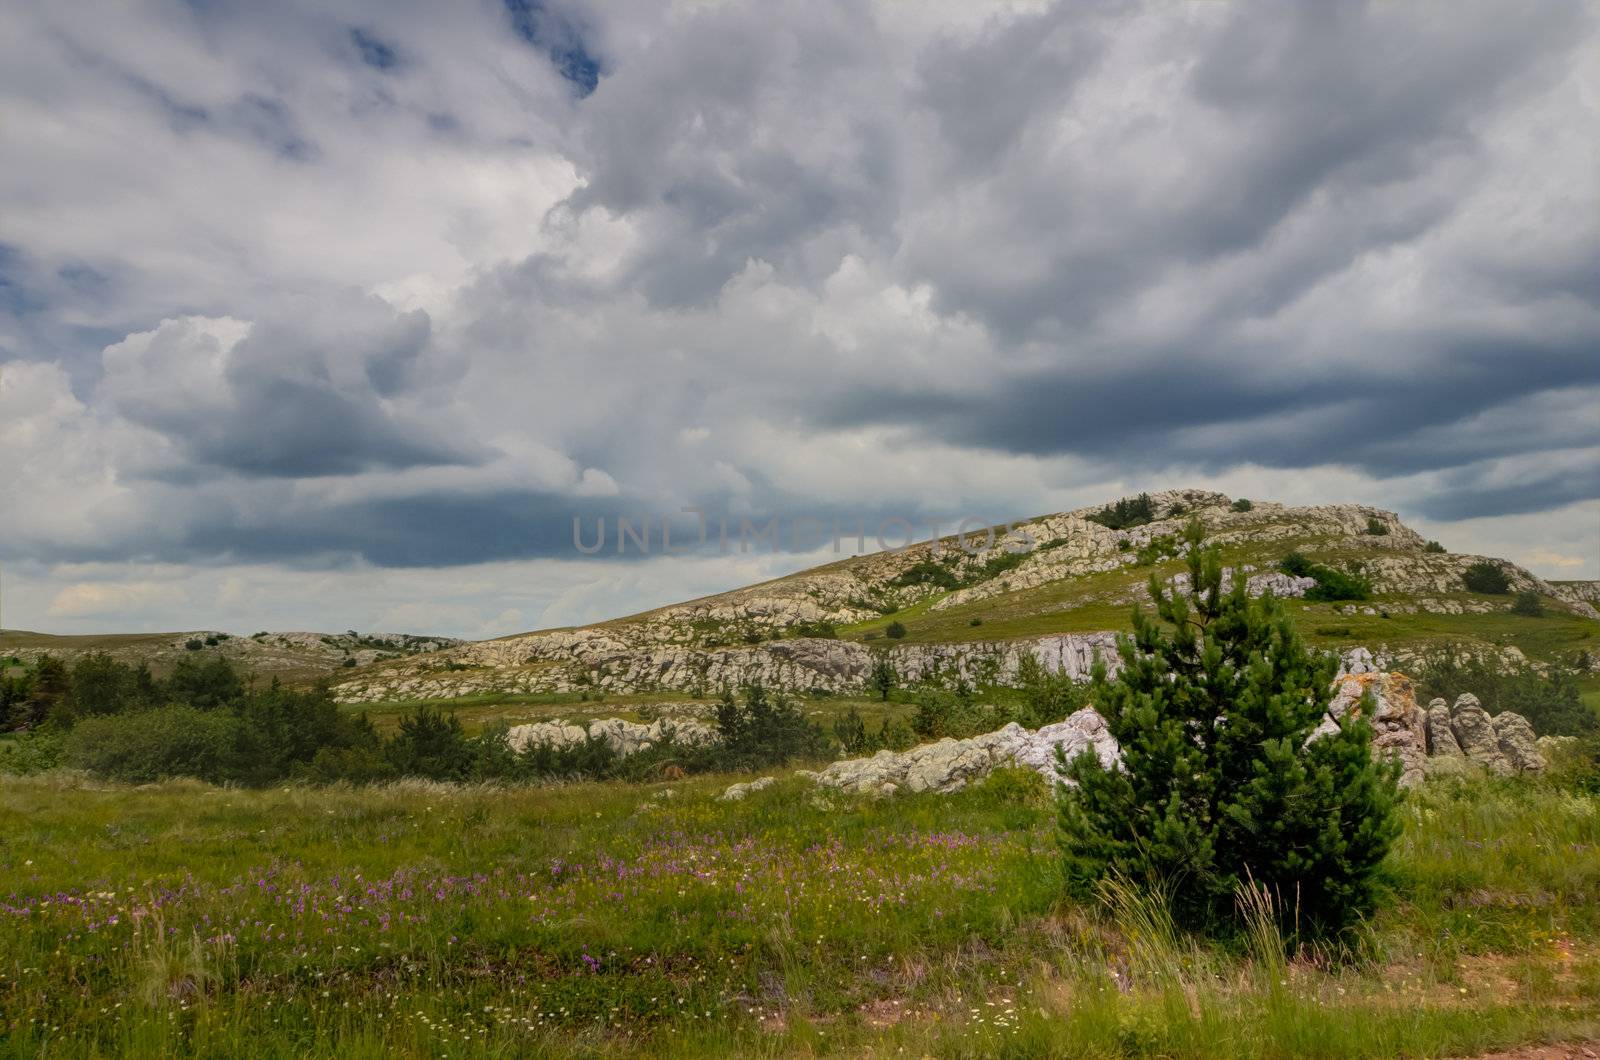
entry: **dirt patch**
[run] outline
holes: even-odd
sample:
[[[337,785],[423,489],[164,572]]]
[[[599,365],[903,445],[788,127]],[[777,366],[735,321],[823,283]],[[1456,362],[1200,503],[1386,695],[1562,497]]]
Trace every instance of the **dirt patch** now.
[[[1474,1060],[1600,1060],[1600,1041],[1586,1041],[1543,1045],[1531,1045],[1479,1056]]]

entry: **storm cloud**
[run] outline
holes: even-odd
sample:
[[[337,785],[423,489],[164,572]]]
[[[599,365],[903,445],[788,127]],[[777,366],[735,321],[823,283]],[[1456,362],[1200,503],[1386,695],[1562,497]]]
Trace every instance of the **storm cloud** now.
[[[0,236],[0,561],[25,564],[41,589],[75,563],[203,568],[435,570],[540,563],[517,621],[572,617],[570,520],[697,507],[736,513],[937,519],[1028,516],[1143,488],[1197,484],[1291,500],[1372,502],[1558,577],[1600,576],[1600,142],[1591,136],[1600,18],[1582,1],[1510,4],[819,3],[803,5],[470,0],[468,4],[189,4],[152,0],[81,19],[42,1],[1,13]],[[86,588],[62,612],[92,623],[88,602],[172,597]],[[497,592],[482,621],[509,611]]]

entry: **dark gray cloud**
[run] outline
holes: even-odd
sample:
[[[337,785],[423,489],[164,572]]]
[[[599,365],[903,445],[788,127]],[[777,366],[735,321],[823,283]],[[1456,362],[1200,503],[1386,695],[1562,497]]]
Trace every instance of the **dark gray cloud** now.
[[[570,517],[670,512],[685,504],[752,514],[1003,518],[1131,488],[1253,476],[1340,488],[1438,522],[1558,509],[1600,494],[1600,296],[1600,168],[1580,64],[1599,36],[1592,7],[1560,0],[1509,14],[1504,4],[1177,5],[1112,1],[1012,10],[854,2],[582,5],[573,0],[489,0],[453,9],[349,0],[329,8],[219,4],[70,22],[48,5],[20,5],[0,18],[0,91],[10,104],[0,148],[25,163],[0,174],[0,355],[17,366],[1,397],[29,463],[0,485],[55,496],[60,518],[0,516],[0,546],[29,557],[293,562],[333,554],[403,568],[570,554]],[[126,129],[114,138],[59,130]]]

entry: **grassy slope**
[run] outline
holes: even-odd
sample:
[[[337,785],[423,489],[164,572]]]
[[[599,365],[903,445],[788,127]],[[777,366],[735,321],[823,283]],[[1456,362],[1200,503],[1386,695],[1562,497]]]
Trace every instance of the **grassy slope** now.
[[[1006,773],[998,781],[959,795],[860,802],[788,781],[735,805],[711,799],[727,777],[648,788],[297,790],[245,792],[177,782],[143,790],[81,784],[68,778],[0,779],[0,1054],[237,1054],[247,1041],[251,1055],[844,1054],[1228,1056],[1462,1054],[1529,1039],[1596,1034],[1600,1022],[1600,814],[1594,801],[1536,782],[1432,787],[1411,805],[1394,864],[1401,897],[1374,922],[1358,963],[1279,962],[1184,941],[1144,942],[1090,911],[1060,906],[1048,801]]]

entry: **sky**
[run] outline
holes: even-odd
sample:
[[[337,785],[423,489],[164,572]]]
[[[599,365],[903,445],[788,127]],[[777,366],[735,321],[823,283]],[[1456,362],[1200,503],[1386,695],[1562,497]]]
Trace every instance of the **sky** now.
[[[1022,518],[1161,488],[1194,487],[1289,503],[1376,504],[1455,551],[1505,556],[1548,578],[1600,578],[1600,7],[1578,0],[1320,4],[1125,2],[550,0],[18,3],[0,5],[0,570],[4,626],[47,631],[349,629],[489,636],[602,619],[771,577],[834,556],[828,545],[616,553],[615,520],[719,518],[841,521],[874,527]],[[588,541],[606,519],[614,540],[593,556],[574,548],[574,518]]]

